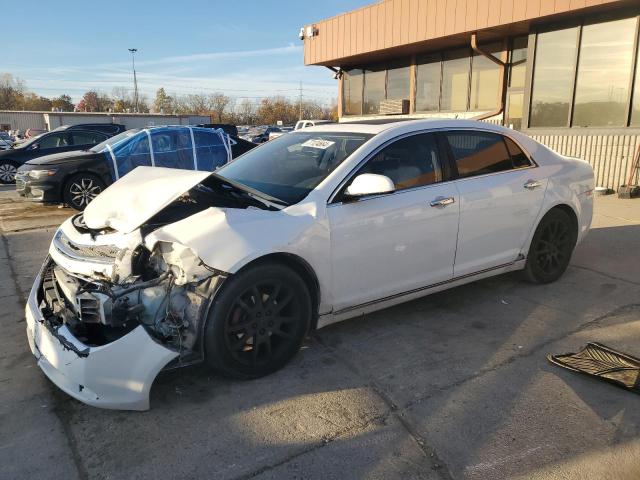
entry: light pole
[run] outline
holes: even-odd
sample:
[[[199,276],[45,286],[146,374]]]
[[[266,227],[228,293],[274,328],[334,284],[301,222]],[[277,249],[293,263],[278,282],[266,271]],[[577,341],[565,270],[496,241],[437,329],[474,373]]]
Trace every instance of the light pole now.
[[[135,66],[135,54],[138,50],[135,48],[130,48],[128,49],[132,56],[133,81],[134,83],[134,112],[137,113],[138,111],[138,90],[136,73]]]

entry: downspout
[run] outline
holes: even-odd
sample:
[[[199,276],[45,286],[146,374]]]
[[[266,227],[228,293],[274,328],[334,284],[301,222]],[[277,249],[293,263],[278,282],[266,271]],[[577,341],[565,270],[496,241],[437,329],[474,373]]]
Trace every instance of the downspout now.
[[[477,31],[471,34],[471,48],[478,54],[487,58],[491,61],[497,64],[500,68],[500,82],[499,87],[500,93],[499,104],[495,110],[470,118],[473,120],[484,120],[503,113],[504,111],[506,85],[507,63],[497,58],[493,55],[482,50],[477,43]]]
[[[343,72],[341,68],[338,68],[330,66],[324,66],[327,68],[333,72],[334,72],[334,79],[338,79],[341,78]]]

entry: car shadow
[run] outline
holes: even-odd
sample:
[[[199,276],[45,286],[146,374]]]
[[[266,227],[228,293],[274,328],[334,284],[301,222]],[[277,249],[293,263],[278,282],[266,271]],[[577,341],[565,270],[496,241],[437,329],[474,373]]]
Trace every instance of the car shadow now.
[[[580,267],[571,266],[560,281],[546,286],[523,283],[515,273],[483,280],[322,329],[310,338],[290,365],[266,378],[250,381],[225,380],[202,365],[160,374],[151,391],[151,411],[141,413],[98,410],[69,399],[64,406],[76,444],[83,446],[80,455],[103,472],[128,472],[132,477],[149,469],[221,478],[252,474],[267,467],[288,476],[305,470],[286,471],[278,470],[291,459],[303,470],[306,457],[329,469],[340,469],[344,459],[362,456],[368,461],[357,466],[357,477],[365,477],[392,467],[393,453],[413,437],[426,443],[456,478],[496,478],[524,473],[601,446],[638,436],[637,399],[630,394],[554,369],[544,359],[550,347],[566,342],[570,351],[572,335],[590,325],[615,325],[626,320],[606,315],[621,305],[638,302],[639,286]],[[640,225],[594,229],[588,251],[606,258],[609,238],[638,236]],[[436,461],[412,450],[417,443],[411,440],[411,452],[398,467],[400,472],[414,472],[410,464],[418,462],[419,468],[431,468]],[[128,453],[115,457],[103,454],[115,443],[126,440]],[[627,261],[640,265],[640,250],[627,251]],[[379,457],[368,455],[367,444],[380,442]],[[190,461],[175,465],[176,451],[184,452]],[[315,458],[320,449],[330,448],[328,458]],[[589,262],[578,246],[576,257]],[[411,426],[408,432],[401,422]]]

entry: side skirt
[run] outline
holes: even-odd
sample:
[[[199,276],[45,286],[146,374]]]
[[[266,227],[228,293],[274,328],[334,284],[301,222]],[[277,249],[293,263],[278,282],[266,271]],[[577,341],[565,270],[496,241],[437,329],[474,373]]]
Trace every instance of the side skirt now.
[[[482,279],[494,276],[501,274],[524,269],[526,261],[525,259],[520,259],[515,262],[495,267],[461,277],[454,278],[450,280],[405,292],[333,312],[321,315],[318,320],[317,329],[319,329],[338,322],[363,315],[419,298],[438,292],[473,282]]]

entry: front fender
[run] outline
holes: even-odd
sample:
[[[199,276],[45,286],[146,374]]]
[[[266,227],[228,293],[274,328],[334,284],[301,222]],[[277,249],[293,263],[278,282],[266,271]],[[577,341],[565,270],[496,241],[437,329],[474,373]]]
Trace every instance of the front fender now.
[[[330,267],[330,239],[328,226],[323,215],[318,219],[313,203],[295,205],[279,211],[273,211],[254,209],[210,208],[150,233],[145,239],[145,246],[152,251],[158,242],[178,243],[188,247],[209,267],[233,274],[251,262],[264,256],[277,253],[285,253],[300,257],[310,265],[318,278],[323,299],[328,299],[328,285],[331,274]]]

